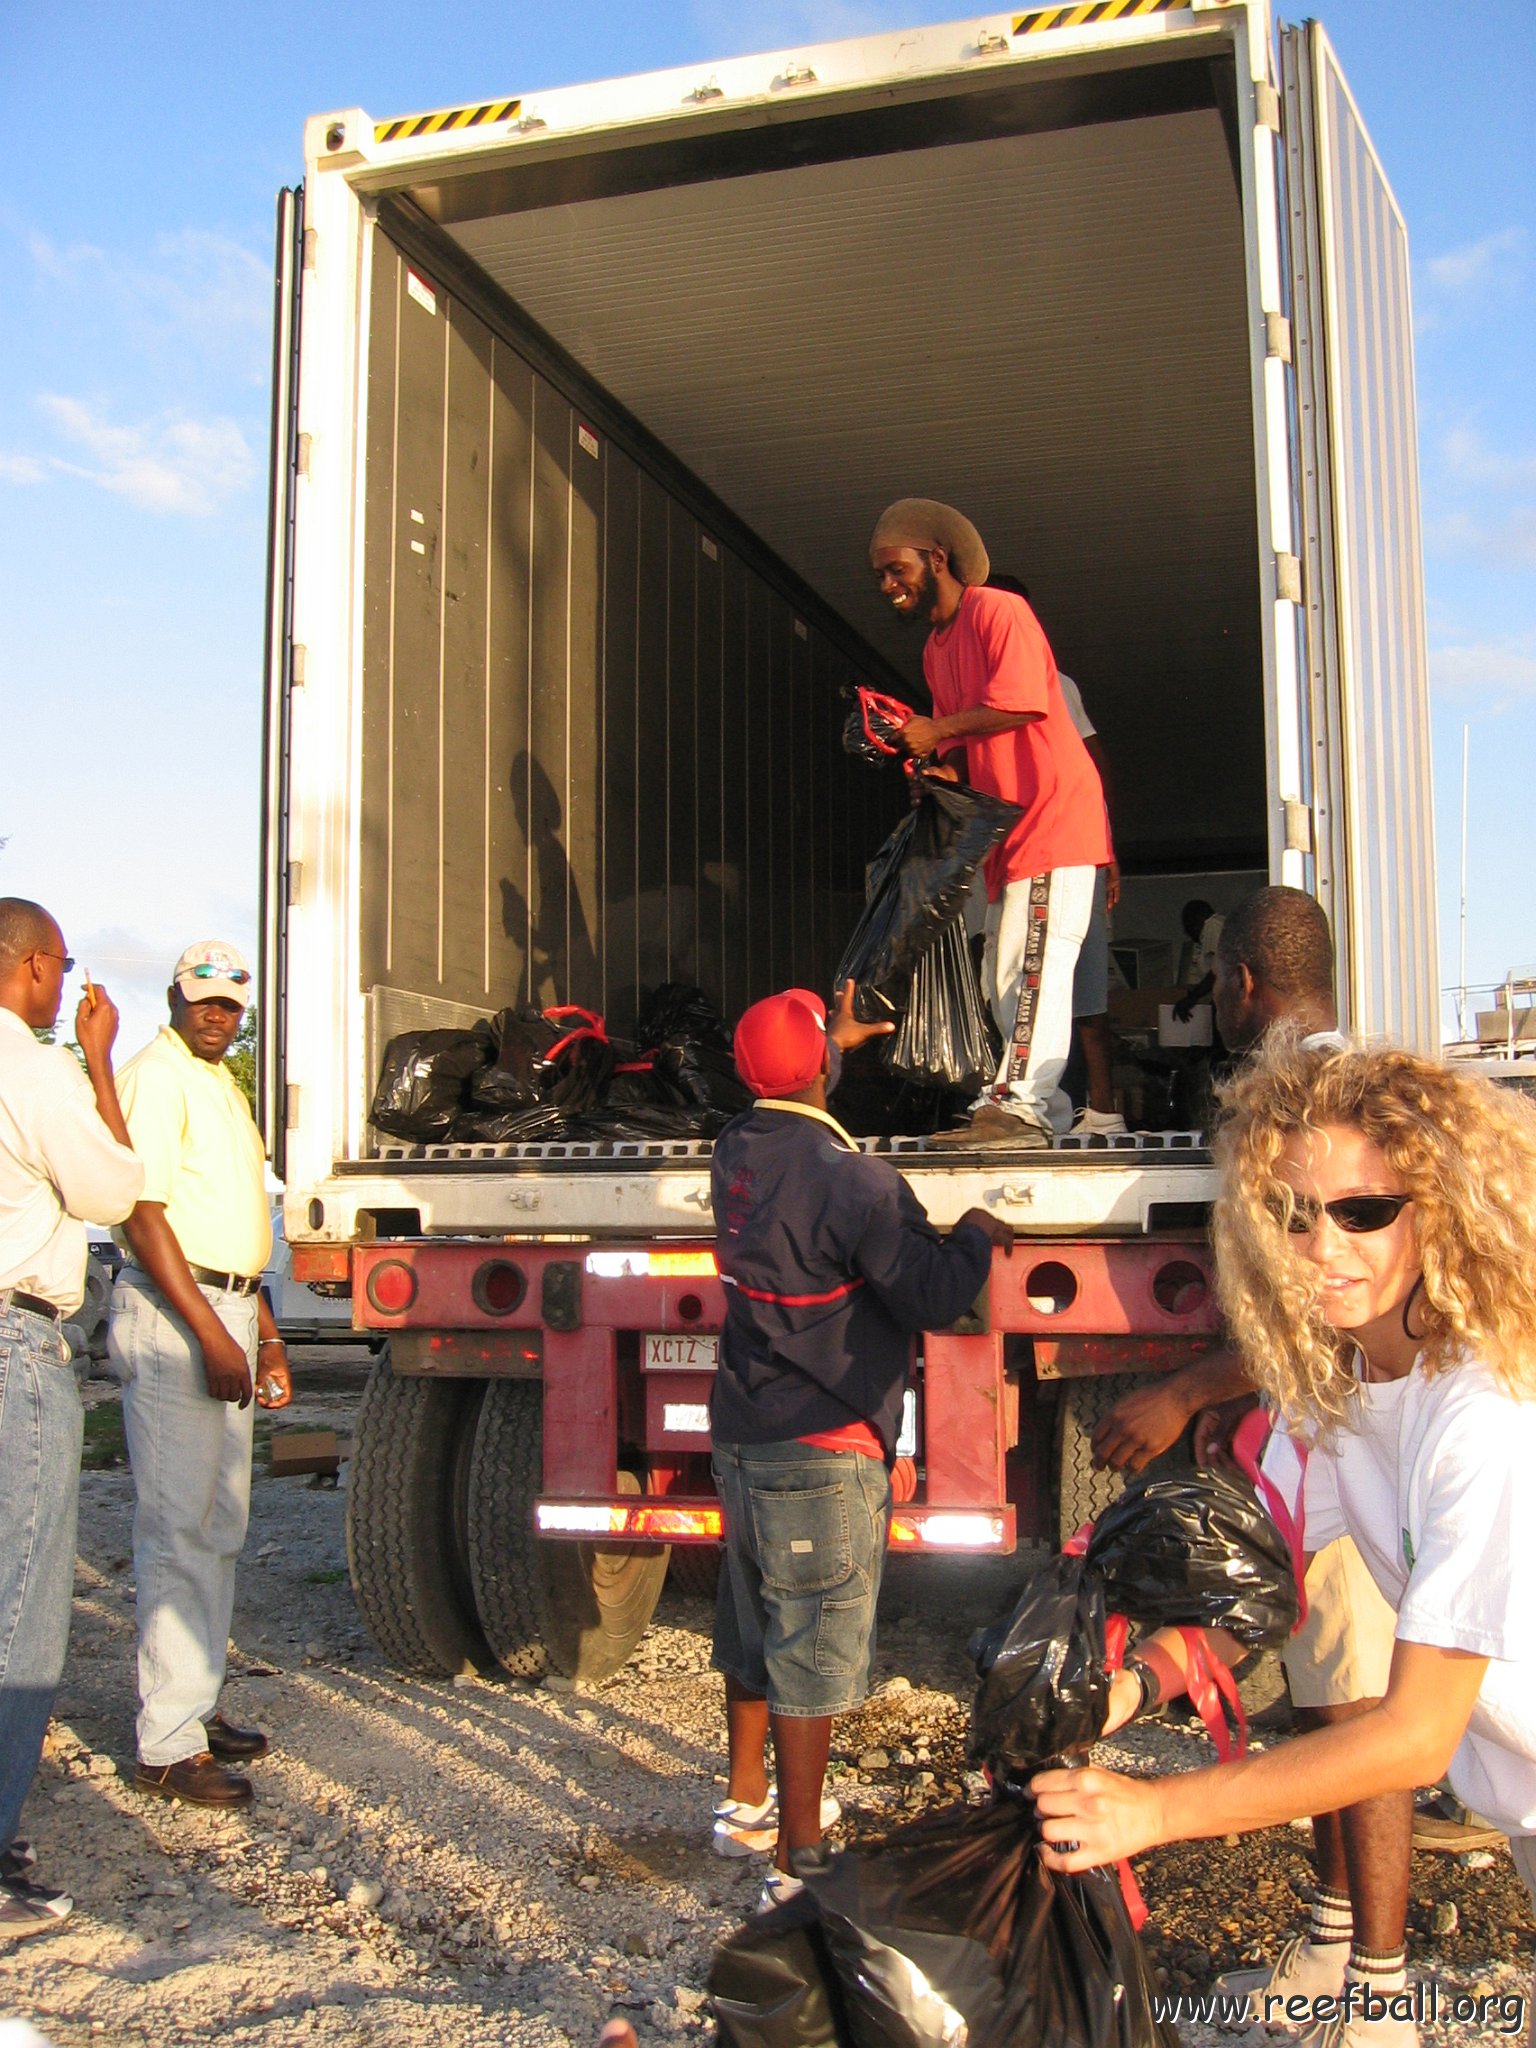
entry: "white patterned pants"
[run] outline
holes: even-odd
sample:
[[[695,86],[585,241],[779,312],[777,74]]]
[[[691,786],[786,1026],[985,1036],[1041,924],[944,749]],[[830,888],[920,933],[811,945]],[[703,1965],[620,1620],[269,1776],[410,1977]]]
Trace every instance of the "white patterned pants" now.
[[[1003,1040],[1003,1052],[995,1084],[972,1107],[998,1106],[1049,1132],[1064,1133],[1071,1126],[1071,1103],[1059,1085],[1070,1052],[1074,979],[1078,955],[1089,927],[1097,869],[1086,865],[1059,868],[1008,884],[987,911],[981,982]]]

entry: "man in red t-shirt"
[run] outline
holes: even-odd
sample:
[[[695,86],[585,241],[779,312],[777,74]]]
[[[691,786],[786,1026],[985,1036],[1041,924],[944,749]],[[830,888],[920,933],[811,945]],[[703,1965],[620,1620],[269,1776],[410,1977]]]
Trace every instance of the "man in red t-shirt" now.
[[[901,736],[914,757],[962,752],[970,784],[1021,806],[1025,814],[986,864],[988,900],[982,981],[1005,1044],[995,1084],[975,1103],[969,1125],[946,1137],[953,1143],[1044,1147],[1071,1123],[1070,1104],[1058,1085],[1070,1050],[1073,981],[1079,948],[1089,926],[1096,870],[1114,858],[1100,779],[1066,706],[1049,645],[1027,601],[1009,592],[985,588],[989,559],[975,528],[955,508],[927,499],[903,499],[883,512],[870,544],[870,560],[883,594],[899,617],[928,625],[923,664],[935,716],[911,718]],[[955,774],[949,764],[928,772]]]

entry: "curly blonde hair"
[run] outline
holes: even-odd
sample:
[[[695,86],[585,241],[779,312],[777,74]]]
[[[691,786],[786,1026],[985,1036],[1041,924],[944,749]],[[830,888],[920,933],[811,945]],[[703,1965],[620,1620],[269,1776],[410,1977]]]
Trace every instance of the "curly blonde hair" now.
[[[1277,1030],[1218,1092],[1222,1116],[1212,1144],[1223,1179],[1213,1219],[1219,1298],[1249,1374],[1303,1433],[1328,1437],[1345,1418],[1353,1385],[1351,1336],[1330,1327],[1321,1310],[1316,1269],[1301,1256],[1286,1228],[1292,1193],[1277,1169],[1288,1139],[1332,1126],[1352,1127],[1375,1145],[1409,1194],[1422,1278],[1413,1317],[1422,1331],[1422,1369],[1432,1375],[1473,1354],[1515,1394],[1536,1394],[1536,1111],[1522,1094],[1398,1049],[1307,1047],[1294,1031]]]

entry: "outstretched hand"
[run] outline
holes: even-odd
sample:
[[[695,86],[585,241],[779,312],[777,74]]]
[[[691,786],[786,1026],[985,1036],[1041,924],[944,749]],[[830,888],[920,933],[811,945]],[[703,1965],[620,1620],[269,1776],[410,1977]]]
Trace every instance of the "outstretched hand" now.
[[[837,991],[833,1010],[829,1018],[827,1029],[829,1039],[845,1053],[855,1049],[873,1038],[894,1033],[895,1023],[888,1021],[865,1024],[853,1014],[857,987],[851,979],[843,983]]]

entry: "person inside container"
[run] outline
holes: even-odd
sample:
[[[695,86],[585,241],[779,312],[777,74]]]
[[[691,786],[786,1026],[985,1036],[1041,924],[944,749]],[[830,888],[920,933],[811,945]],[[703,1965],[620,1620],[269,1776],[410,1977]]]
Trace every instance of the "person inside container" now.
[[[822,1838],[840,1811],[823,1793],[833,1717],[859,1706],[867,1692],[892,1495],[892,1470],[916,1332],[948,1326],[977,1298],[996,1246],[1011,1251],[1012,1226],[974,1208],[942,1236],[890,1161],[861,1151],[826,1108],[843,1052],[892,1027],[857,1023],[849,982],[830,1020],[820,997],[792,989],[750,1006],[734,1031],[735,1065],[757,1100],[714,1141],[711,1187],[726,1311],[710,1408],[713,1472],[723,1511],[725,1545],[711,1659],[725,1679],[729,1748],[729,1786],[714,1808],[713,1847],[727,1857],[774,1851],[761,1905],[791,1897],[830,1855]],[[778,1776],[769,1780],[765,1751],[771,1733]]]
[[[1113,853],[1111,775],[1108,758],[1075,679],[1058,669],[1058,680],[1072,723],[1082,740],[1100,780],[1111,837],[1111,858],[1096,870],[1090,921],[1074,969],[1072,1027],[1081,1050],[1087,1100],[1074,1116],[1071,1128],[1073,1136],[1102,1137],[1126,1134],[1125,1117],[1115,1108],[1112,1073],[1112,1037],[1108,1013],[1110,921],[1121,894],[1120,866]],[[1029,602],[1029,587],[1009,574],[993,573],[988,580],[988,588],[1009,591]]]
[[[1213,911],[1210,904],[1202,899],[1190,899],[1181,910],[1181,925],[1189,947],[1188,983],[1173,1010],[1179,1022],[1188,1022],[1197,1004],[1210,1000],[1215,986],[1217,950],[1225,919]]]
[[[1049,644],[1027,602],[1012,593],[986,587],[991,564],[974,525],[952,506],[914,497],[887,506],[874,528],[868,555],[881,592],[901,619],[927,626],[922,666],[936,715],[909,719],[899,736],[913,758],[961,756],[972,786],[1021,806],[1024,815],[985,864],[988,907],[981,979],[1004,1045],[995,1082],[974,1102],[966,1125],[931,1143],[1042,1149],[1071,1126],[1071,1104],[1059,1084],[1070,1050],[1075,969],[1091,916],[1096,873],[1113,858],[1100,778],[1069,714]],[[929,771],[956,777],[953,757]]]
[[[1308,1045],[1289,1033],[1273,1037],[1226,1085],[1215,1145],[1222,1178],[1214,1225],[1222,1306],[1245,1367],[1307,1450],[1301,1496],[1308,1553],[1348,1534],[1397,1619],[1386,1695],[1359,1715],[1233,1764],[1142,1782],[1097,1769],[1041,1772],[1034,1780],[1050,1867],[1083,1870],[1170,1841],[1254,1830],[1448,1778],[1457,1795],[1509,1834],[1516,1866],[1536,1902],[1536,1386],[1536,1111],[1516,1093],[1400,1050]],[[1261,2018],[1323,2024],[1330,2045],[1413,2041],[1414,2006],[1399,1970],[1380,1976],[1353,1957],[1340,1993],[1280,1998]],[[1113,1682],[1111,1727],[1181,1683],[1182,1642],[1165,1631]]]

